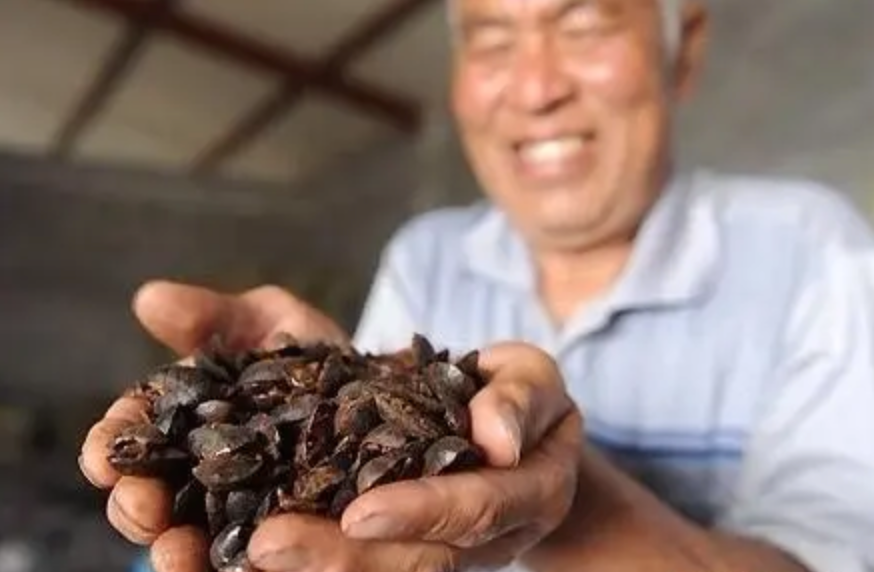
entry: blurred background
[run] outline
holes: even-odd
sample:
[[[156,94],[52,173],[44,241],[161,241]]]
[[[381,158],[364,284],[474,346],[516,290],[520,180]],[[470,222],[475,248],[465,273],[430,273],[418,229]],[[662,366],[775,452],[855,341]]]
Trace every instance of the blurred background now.
[[[469,201],[477,194],[445,109],[448,49],[443,1],[433,0],[0,0],[0,551],[0,572],[129,570],[136,552],[104,523],[103,495],[87,488],[77,471],[76,456],[84,432],[121,388],[170,355],[147,339],[129,314],[130,294],[146,278],[167,277],[236,290],[271,281],[296,290],[352,329],[383,241],[407,216],[433,206]],[[839,188],[874,216],[874,4],[871,0],[795,1],[712,0],[714,34],[709,66],[698,96],[681,114],[678,144],[681,165],[812,177]]]

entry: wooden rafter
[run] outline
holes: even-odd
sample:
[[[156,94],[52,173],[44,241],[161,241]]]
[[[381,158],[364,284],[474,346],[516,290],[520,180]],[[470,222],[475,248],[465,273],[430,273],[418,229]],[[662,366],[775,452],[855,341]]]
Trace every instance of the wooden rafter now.
[[[62,123],[53,141],[51,153],[61,159],[67,158],[73,150],[77,141],[104,108],[106,103],[120,86],[137,61],[156,22],[170,13],[179,4],[178,0],[154,0],[143,3],[142,17],[128,20],[126,32],[119,37],[117,44],[108,54],[95,79]]]
[[[307,83],[290,77],[282,87],[259,102],[226,133],[208,146],[196,159],[194,167],[197,172],[208,172],[219,166],[223,161],[237,152],[283,114],[288,113],[307,91]],[[389,3],[346,33],[322,61],[321,67],[334,77],[342,77],[343,71],[350,63],[398,29],[417,12],[436,0],[396,0]]]
[[[323,65],[300,56],[290,51],[237,32],[183,11],[174,11],[153,22],[155,29],[173,35],[190,44],[195,45],[217,56],[224,57],[252,68],[259,68],[283,77],[287,81],[299,82],[327,94],[340,99],[366,112],[381,118],[394,127],[405,132],[414,132],[419,120],[419,108],[415,101],[388,92],[367,82],[334,73]],[[148,4],[137,0],[66,0],[71,3],[85,7],[96,9],[132,20],[141,20],[145,18]]]

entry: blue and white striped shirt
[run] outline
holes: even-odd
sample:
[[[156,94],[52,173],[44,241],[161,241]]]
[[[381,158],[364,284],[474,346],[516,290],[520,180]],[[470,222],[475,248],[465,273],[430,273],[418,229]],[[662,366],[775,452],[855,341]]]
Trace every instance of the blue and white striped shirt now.
[[[815,572],[869,572],[874,570],[874,241],[865,220],[836,193],[808,182],[736,177],[700,172],[675,177],[645,222],[629,264],[615,286],[558,330],[552,328],[535,293],[535,276],[526,247],[501,213],[485,204],[439,210],[418,216],[400,228],[386,247],[356,334],[356,345],[375,352],[407,346],[414,330],[431,337],[437,345],[459,351],[510,339],[529,341],[551,352],[558,361],[570,392],[586,417],[587,438],[676,509],[701,524],[765,539],[787,550]]]

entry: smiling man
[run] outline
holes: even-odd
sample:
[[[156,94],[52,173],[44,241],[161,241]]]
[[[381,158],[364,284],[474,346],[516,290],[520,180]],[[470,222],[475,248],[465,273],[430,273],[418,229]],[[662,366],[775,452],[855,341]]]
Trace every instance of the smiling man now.
[[[287,515],[265,523],[252,538],[248,555],[258,569],[421,572],[509,564],[539,572],[604,571],[871,572],[874,568],[874,246],[868,226],[836,193],[807,182],[674,171],[670,144],[673,107],[688,92],[702,63],[707,19],[701,4],[679,0],[456,0],[452,7],[454,54],[453,105],[468,156],[488,200],[474,206],[429,212],[404,225],[387,245],[354,341],[359,348],[380,351],[404,347],[414,331],[457,350],[480,346],[493,378],[473,408],[474,437],[487,451],[497,470],[395,485],[366,494],[350,506],[340,526]],[[238,345],[253,345],[280,328],[308,337],[344,339],[335,324],[286,292],[268,287],[233,296],[162,282],[142,289],[134,308],[149,332],[183,354],[216,330]],[[204,541],[192,532],[168,527],[168,498],[157,483],[118,478],[104,463],[106,439],[136,415],[137,405],[122,399],[92,431],[83,448],[83,471],[98,486],[114,487],[107,513],[114,525],[130,539],[151,545],[159,572],[192,571],[203,565]]]
[[[874,244],[867,224],[836,193],[807,182],[674,171],[670,143],[674,108],[689,92],[702,64],[708,17],[699,2],[674,0],[454,0],[452,18],[455,41],[453,103],[466,153],[489,201],[479,206],[428,213],[407,225],[389,246],[358,335],[363,346],[394,347],[414,328],[461,348],[502,339],[522,339],[546,349],[558,360],[568,389],[585,417],[587,442],[612,460],[582,473],[576,511],[555,538],[531,553],[538,570],[682,570],[676,555],[707,547],[691,569],[874,571],[874,382]],[[618,534],[613,553],[605,547],[613,537],[585,515],[597,513],[598,497],[614,508],[634,498],[631,520],[640,536]],[[613,467],[647,485],[660,502],[647,498]],[[582,565],[597,552],[601,568]]]

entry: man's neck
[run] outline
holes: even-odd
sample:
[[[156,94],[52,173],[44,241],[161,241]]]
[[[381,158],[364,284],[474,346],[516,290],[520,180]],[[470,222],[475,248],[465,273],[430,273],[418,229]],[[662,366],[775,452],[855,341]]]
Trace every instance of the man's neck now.
[[[566,322],[585,305],[606,292],[614,285],[622,272],[631,254],[632,248],[632,241],[623,241],[591,250],[576,252],[572,251],[546,252],[537,254],[539,280],[538,289],[545,308],[554,324],[560,325]]]

